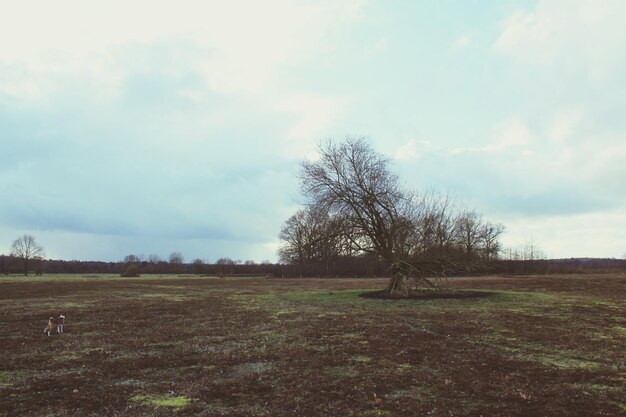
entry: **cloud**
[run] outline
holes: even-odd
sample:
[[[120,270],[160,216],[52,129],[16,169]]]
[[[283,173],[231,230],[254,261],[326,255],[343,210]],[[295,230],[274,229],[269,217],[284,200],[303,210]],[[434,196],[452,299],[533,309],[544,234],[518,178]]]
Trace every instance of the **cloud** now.
[[[484,147],[483,150],[488,151],[495,151],[515,147],[525,146],[531,143],[532,137],[526,124],[520,118],[511,118],[499,123],[492,129],[492,143]]]
[[[456,46],[462,48],[469,46],[472,42],[473,41],[471,36],[467,34],[466,34],[457,38],[454,44]]]
[[[584,74],[587,82],[600,86],[617,80],[624,72],[626,60],[622,52],[626,47],[626,27],[623,23],[623,18],[626,13],[626,3],[619,0],[596,1],[592,0],[540,0],[533,10],[519,10],[507,17],[502,24],[502,31],[493,46],[495,51],[513,57],[516,61],[549,68],[567,79],[578,74]]]
[[[223,244],[223,257],[244,253],[275,259],[273,243],[282,223],[291,213],[295,191],[293,159],[300,159],[310,151],[311,144],[324,137],[351,102],[348,94],[317,91],[291,75],[335,48],[332,37],[359,21],[364,1],[310,1],[228,2],[185,0],[176,4],[164,1],[111,2],[100,5],[68,0],[53,4],[28,1],[13,4],[0,18],[0,193],[16,198],[0,202],[0,226],[17,235],[25,228],[38,234],[80,235],[95,243],[93,248],[57,247],[56,255],[71,258],[117,259],[121,254],[97,253],[97,247],[111,249],[99,235],[126,242],[127,250],[149,252],[164,248],[167,241],[200,251],[201,241],[216,250]],[[188,257],[206,257],[201,252]]]
[[[419,157],[417,146],[417,141],[414,139],[412,139],[397,149],[393,157],[398,160],[402,160],[415,159]]]
[[[54,88],[55,79],[60,76],[78,76],[92,78],[101,90],[115,90],[132,69],[131,59],[124,51],[134,52],[152,44],[173,42],[177,45],[186,44],[202,52],[179,57],[185,64],[203,75],[209,89],[222,93],[264,94],[275,87],[283,75],[281,68],[310,60],[315,51],[333,47],[327,31],[359,18],[364,2],[352,0],[319,2],[275,0],[261,3],[239,0],[227,2],[191,0],[177,2],[140,0],[129,3],[116,0],[100,5],[68,0],[52,4],[26,0],[12,5],[0,18],[0,54],[3,62],[20,67],[13,77],[0,76],[0,90],[18,97],[47,93]]]
[[[623,245],[625,236],[622,231],[626,229],[626,218],[621,210],[585,213],[570,215],[557,214],[535,218],[529,218],[525,216],[508,216],[500,219],[506,224],[507,231],[503,236],[503,243],[505,247],[520,248],[528,241],[533,241],[537,247],[545,252],[548,257],[553,258],[586,257],[610,257],[621,258],[624,252]]]
[[[312,156],[318,143],[328,131],[332,131],[331,127],[344,114],[351,103],[350,97],[338,95],[324,95],[303,93],[288,98],[278,104],[276,109],[281,113],[289,115],[292,120],[285,134],[283,153],[288,158],[300,158],[304,155]]]
[[[579,108],[562,111],[556,115],[547,133],[548,138],[552,141],[557,143],[561,143],[571,136],[577,126],[583,117],[583,111]]]
[[[450,154],[459,154],[469,152],[482,152],[493,153],[507,151],[529,145],[534,140],[526,123],[516,116],[502,121],[495,125],[492,129],[490,142],[482,146],[464,147],[454,147],[449,149]],[[523,150],[522,153],[528,155],[528,150]]]

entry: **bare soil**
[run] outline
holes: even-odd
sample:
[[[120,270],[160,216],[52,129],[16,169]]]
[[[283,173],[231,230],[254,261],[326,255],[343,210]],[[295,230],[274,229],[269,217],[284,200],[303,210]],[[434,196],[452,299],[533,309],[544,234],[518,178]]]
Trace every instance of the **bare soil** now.
[[[138,278],[86,277],[0,278],[0,354],[0,415],[13,416],[517,416],[626,416],[626,274],[575,276],[458,278],[451,281],[458,291],[449,297],[418,294],[407,300],[378,299],[375,294],[388,283],[381,279],[300,279],[145,277]],[[48,337],[42,333],[49,317],[67,311],[65,333]]]

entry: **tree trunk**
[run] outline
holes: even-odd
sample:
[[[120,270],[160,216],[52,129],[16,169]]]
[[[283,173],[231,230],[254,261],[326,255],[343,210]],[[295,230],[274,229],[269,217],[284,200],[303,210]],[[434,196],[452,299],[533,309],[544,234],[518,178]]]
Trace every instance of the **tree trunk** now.
[[[24,263],[24,276],[28,276],[28,259],[26,258],[25,257],[23,261]]]
[[[396,296],[408,296],[408,288],[406,278],[402,273],[398,262],[393,262],[391,268],[392,276],[388,285],[386,291],[389,295]]]

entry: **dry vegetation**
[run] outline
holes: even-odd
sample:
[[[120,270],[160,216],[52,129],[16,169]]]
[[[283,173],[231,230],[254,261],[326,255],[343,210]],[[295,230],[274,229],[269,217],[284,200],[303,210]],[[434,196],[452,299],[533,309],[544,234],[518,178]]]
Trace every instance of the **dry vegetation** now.
[[[471,297],[384,300],[361,297],[369,289],[383,288],[388,280],[290,280],[145,277],[134,279],[74,276],[0,279],[0,314],[3,318],[0,345],[0,416],[126,416],[149,415],[252,416],[530,416],[612,416],[626,414],[626,275],[582,276],[455,279],[456,287],[473,291]],[[47,337],[41,333],[48,317],[67,309],[66,334]]]

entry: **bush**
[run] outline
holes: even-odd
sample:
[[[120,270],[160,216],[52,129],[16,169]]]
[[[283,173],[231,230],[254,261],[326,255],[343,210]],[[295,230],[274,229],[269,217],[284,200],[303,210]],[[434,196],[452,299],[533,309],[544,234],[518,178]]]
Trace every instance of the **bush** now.
[[[129,264],[121,274],[121,277],[139,277],[140,275],[138,266],[135,264]]]

